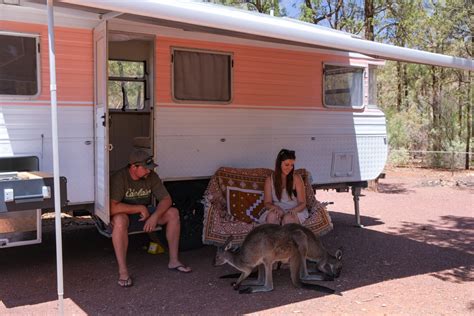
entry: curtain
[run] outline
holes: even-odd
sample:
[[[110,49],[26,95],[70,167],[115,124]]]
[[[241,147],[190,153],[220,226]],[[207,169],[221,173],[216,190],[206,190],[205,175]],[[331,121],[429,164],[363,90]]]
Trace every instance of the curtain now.
[[[226,102],[231,100],[231,87],[230,83],[231,77],[231,56],[223,54],[216,54],[201,52],[185,51],[175,50],[173,60],[174,97],[179,100],[202,101],[209,101]]]

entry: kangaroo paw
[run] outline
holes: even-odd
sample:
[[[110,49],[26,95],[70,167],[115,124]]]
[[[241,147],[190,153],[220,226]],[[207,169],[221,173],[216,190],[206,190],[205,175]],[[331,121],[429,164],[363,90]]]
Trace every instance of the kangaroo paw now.
[[[305,276],[301,277],[301,280],[306,281],[333,281],[336,279],[332,276],[324,273],[316,273],[312,274],[309,274]]]
[[[239,290],[239,294],[249,294],[253,292],[251,287],[246,287],[248,288],[241,289]]]
[[[322,280],[327,281],[333,281],[335,280],[334,277],[326,274],[324,275],[324,279]]]
[[[237,282],[232,282],[231,285],[232,286],[234,290],[238,290],[240,288],[240,284],[237,284]]]

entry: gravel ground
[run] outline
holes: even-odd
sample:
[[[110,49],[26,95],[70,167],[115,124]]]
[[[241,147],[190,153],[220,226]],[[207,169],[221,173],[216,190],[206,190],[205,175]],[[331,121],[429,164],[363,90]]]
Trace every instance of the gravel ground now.
[[[380,180],[377,191],[364,190],[360,203],[363,228],[354,227],[353,204],[351,194],[319,191],[316,197],[321,201],[333,201],[328,207],[334,224],[334,230],[322,238],[332,252],[340,246],[344,248],[343,269],[340,279],[323,284],[336,289],[341,295],[331,295],[292,287],[287,268],[274,273],[274,292],[240,295],[230,287],[230,281],[217,277],[235,271],[229,266],[214,268],[211,264],[215,251],[214,247],[206,247],[181,253],[182,260],[193,267],[194,272],[186,275],[167,270],[167,254],[150,255],[143,249],[148,243],[147,235],[135,235],[130,238],[129,264],[136,285],[125,290],[116,284],[116,264],[110,240],[98,234],[88,219],[73,221],[66,219],[63,224],[65,309],[65,315],[120,315],[124,314],[203,315],[291,315],[295,314],[316,315],[474,315],[474,172],[448,172],[419,169],[391,169],[386,171],[387,177]],[[0,250],[0,315],[57,315],[57,295],[54,233],[50,232],[51,224],[46,220],[42,244]]]

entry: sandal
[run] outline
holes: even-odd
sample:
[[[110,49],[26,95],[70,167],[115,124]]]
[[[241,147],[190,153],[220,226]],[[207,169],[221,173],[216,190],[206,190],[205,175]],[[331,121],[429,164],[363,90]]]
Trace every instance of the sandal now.
[[[133,282],[131,278],[131,277],[126,278],[128,279],[119,279],[118,281],[118,285],[122,287],[129,287],[133,286]]]
[[[188,273],[192,272],[192,270],[191,268],[184,265],[178,265],[180,266],[172,267],[172,268],[170,267],[167,269],[181,273]]]

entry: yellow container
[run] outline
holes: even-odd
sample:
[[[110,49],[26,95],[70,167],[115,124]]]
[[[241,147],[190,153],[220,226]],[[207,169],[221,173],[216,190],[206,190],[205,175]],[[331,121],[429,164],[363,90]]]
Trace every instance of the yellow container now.
[[[149,245],[148,249],[148,253],[153,254],[157,254],[164,253],[165,251],[163,247],[158,243],[154,242],[150,242]]]

